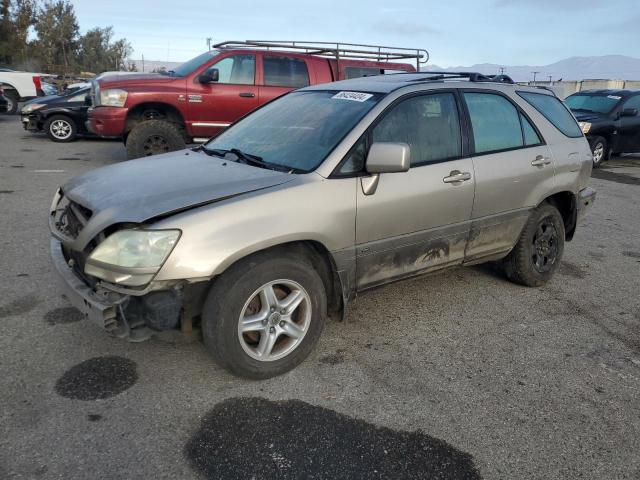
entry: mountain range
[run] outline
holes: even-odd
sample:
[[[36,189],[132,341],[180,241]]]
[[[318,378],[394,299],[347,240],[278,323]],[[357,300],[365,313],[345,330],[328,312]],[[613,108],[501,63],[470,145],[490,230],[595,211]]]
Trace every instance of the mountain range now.
[[[634,80],[640,80],[640,59],[621,55],[606,55],[604,56],[570,57],[548,65],[540,66],[522,65],[514,66],[485,63],[476,64],[468,67],[462,66],[443,68],[436,65],[429,65],[422,68],[423,71],[447,71],[476,72],[494,75],[500,73],[501,69],[515,81],[528,81],[533,80],[533,72],[537,72],[536,81],[548,81],[550,75],[553,81],[564,80],[605,79]]]

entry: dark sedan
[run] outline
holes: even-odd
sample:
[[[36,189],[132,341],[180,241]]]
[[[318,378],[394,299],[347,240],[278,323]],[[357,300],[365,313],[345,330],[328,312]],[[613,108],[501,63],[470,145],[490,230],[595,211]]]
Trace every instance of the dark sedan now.
[[[83,88],[67,94],[41,97],[26,103],[21,111],[23,125],[26,130],[37,132],[44,131],[54,142],[71,142],[79,135],[90,135],[85,126],[89,104],[86,100],[90,88]]]
[[[565,98],[565,102],[573,112],[589,142],[593,153],[593,161],[594,167],[599,167],[602,161],[607,160],[611,155],[640,152],[640,90],[585,90]]]

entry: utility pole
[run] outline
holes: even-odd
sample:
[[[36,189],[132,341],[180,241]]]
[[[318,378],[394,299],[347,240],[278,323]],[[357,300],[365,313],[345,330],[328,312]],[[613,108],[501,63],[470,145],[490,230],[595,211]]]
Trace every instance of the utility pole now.
[[[142,71],[144,74],[145,70],[144,55],[143,53],[142,55]]]
[[[207,37],[206,40],[207,46],[209,51],[210,49],[211,51],[211,45],[212,37]]]
[[[548,76],[549,80],[549,84],[552,85],[552,76],[550,75]]]
[[[504,74],[505,69],[504,67],[500,67],[500,71],[501,75]]]
[[[537,71],[534,71],[532,72],[533,74],[533,83],[535,86],[536,79],[536,75],[541,72]]]

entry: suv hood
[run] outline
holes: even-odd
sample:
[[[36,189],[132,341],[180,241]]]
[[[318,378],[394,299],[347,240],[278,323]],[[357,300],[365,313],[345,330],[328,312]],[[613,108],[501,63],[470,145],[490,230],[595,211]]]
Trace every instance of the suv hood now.
[[[588,112],[580,110],[572,110],[571,111],[578,121],[593,121],[604,120],[608,117],[604,114],[593,112]]]
[[[128,161],[90,171],[72,179],[61,187],[63,194],[75,202],[93,211],[87,227],[91,226],[91,236],[95,235],[108,226],[117,223],[140,223],[156,217],[181,211],[246,193],[278,185],[293,180],[295,175],[261,168],[213,157],[201,152],[183,150],[136,160]]]
[[[173,77],[156,73],[116,73],[112,74],[108,74],[100,77],[98,80],[101,89],[117,86],[135,85],[144,84],[167,83],[182,77]]]

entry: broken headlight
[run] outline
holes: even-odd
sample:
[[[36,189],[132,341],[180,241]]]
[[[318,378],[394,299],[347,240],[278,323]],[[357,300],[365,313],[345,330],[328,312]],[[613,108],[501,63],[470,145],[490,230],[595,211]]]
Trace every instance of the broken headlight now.
[[[158,271],[173,249],[180,236],[180,230],[120,230],[107,237],[90,255],[85,266],[85,273],[115,283],[130,286],[139,286],[147,284]]]

